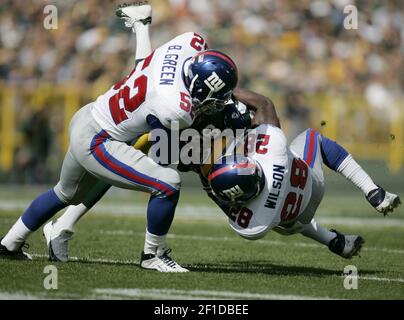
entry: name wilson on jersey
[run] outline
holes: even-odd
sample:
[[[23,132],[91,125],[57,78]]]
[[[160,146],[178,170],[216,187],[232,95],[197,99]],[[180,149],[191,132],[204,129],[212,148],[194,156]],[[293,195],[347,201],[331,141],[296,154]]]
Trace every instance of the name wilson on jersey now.
[[[280,194],[280,191],[282,187],[282,181],[283,183],[286,168],[283,166],[278,165],[274,165],[273,168],[273,174],[272,179],[273,177],[272,188],[275,190],[272,190],[269,194],[267,198],[264,206],[271,209],[275,209],[277,204],[278,199]]]

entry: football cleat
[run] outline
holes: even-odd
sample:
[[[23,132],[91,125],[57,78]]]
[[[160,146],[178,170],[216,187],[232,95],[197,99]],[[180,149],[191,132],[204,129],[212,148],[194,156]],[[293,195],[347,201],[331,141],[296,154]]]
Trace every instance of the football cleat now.
[[[388,192],[379,186],[378,188],[373,190],[369,192],[366,198],[371,205],[379,212],[383,213],[385,217],[389,212],[393,212],[395,208],[397,208],[401,203],[399,196]]]
[[[167,249],[162,255],[145,254],[142,250],[140,263],[140,267],[145,269],[156,270],[160,272],[171,273],[178,273],[189,272],[189,270],[182,267],[173,260],[168,255],[171,251],[171,249]]]
[[[72,239],[74,232],[67,230],[63,230],[57,233],[53,225],[54,221],[51,221],[45,225],[43,229],[43,234],[45,238],[48,249],[49,257],[49,261],[64,262],[68,262],[68,241]]]
[[[119,5],[116,11],[116,15],[124,21],[126,27],[134,29],[134,23],[138,21],[143,23],[144,25],[151,24],[152,20],[152,9],[150,5],[149,5],[147,1],[137,2],[128,4],[126,3]]]
[[[19,247],[17,251],[9,251],[6,247],[1,244],[1,240],[4,238],[0,238],[0,260],[23,260],[28,261],[32,260],[32,256],[27,253],[22,251],[22,248],[29,248],[29,245],[24,243]]]
[[[344,235],[335,230],[329,230],[336,233],[336,237],[330,241],[329,246],[330,251],[335,253],[346,259],[350,259],[354,256],[358,255],[365,241],[361,236],[357,235]]]

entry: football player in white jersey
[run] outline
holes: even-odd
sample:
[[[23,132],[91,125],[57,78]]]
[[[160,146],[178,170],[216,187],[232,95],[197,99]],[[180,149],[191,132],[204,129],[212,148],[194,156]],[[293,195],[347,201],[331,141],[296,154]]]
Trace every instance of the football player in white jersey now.
[[[217,112],[210,114],[205,113],[196,118],[192,128],[201,133],[204,128],[216,128],[222,130],[227,127],[235,129],[249,127],[251,123],[250,117],[247,113],[247,109],[252,110],[259,117],[260,113],[265,113],[265,117],[272,119],[275,123],[279,123],[274,106],[271,100],[254,92],[245,89],[237,88],[233,91],[233,96],[238,100],[236,104],[230,101],[222,112]],[[82,203],[74,206],[70,206],[65,213],[56,220],[50,222],[45,225],[43,231],[48,248],[50,261],[68,262],[68,242],[73,237],[75,224],[98,202],[109,189],[111,185],[100,180],[91,190],[87,190],[87,194]],[[138,62],[142,62],[142,57],[147,57],[152,51],[150,43],[148,24],[135,24],[134,33],[135,31],[137,39],[136,56]],[[147,138],[147,134],[145,134],[136,142],[135,147],[147,154],[150,143]],[[132,28],[132,22],[130,17],[118,9],[117,14],[127,20],[127,26]],[[186,171],[194,169],[199,170],[199,166],[190,167],[179,164],[177,169],[181,171]],[[145,259],[142,253],[140,266],[148,268],[151,260]],[[146,237],[144,252],[148,253],[149,247],[149,237]],[[165,261],[161,262],[157,256],[155,260],[161,264],[165,264]],[[159,264],[153,263],[154,268]]]
[[[344,176],[363,192],[366,198],[375,209],[385,215],[398,207],[401,202],[398,196],[388,192],[376,185],[369,176],[343,147],[312,129],[307,130],[294,139],[289,148],[286,137],[280,128],[274,125],[261,125],[249,131],[246,137],[238,142],[239,153],[222,156],[212,167],[206,177],[205,186],[209,195],[223,210],[228,215],[231,228],[244,238],[251,240],[260,239],[271,230],[287,235],[300,233],[325,245],[333,252],[345,258],[350,258],[358,253],[364,241],[360,235],[344,235],[334,230],[329,230],[315,222],[314,215],[324,195],[324,185],[323,164]]]
[[[69,128],[69,147],[63,163],[59,182],[55,187],[37,197],[4,237],[0,240],[0,258],[15,259],[31,259],[21,249],[27,237],[60,210],[69,205],[81,203],[84,195],[100,180],[119,187],[147,192],[151,194],[147,212],[148,223],[146,233],[145,249],[142,253],[143,267],[164,272],[187,272],[168,256],[166,236],[171,224],[179,197],[180,177],[177,171],[159,165],[140,151],[130,145],[144,133],[156,128],[166,130],[168,135],[173,124],[177,124],[177,129],[189,127],[198,113],[206,113],[220,110],[231,96],[237,82],[237,68],[231,58],[221,52],[207,49],[206,41],[196,33],[189,32],[179,36],[158,48],[138,63],[129,75],[91,103],[83,107],[74,115]],[[133,30],[142,29],[143,37],[151,21],[151,7],[147,5],[125,5],[118,9],[119,14]],[[146,52],[148,47],[139,46],[139,50]],[[145,57],[140,52],[136,59]]]
[[[103,196],[109,189],[111,185],[100,181],[94,188],[88,191],[87,195],[81,204],[74,206],[70,206],[67,211],[56,220],[48,222],[43,229],[49,254],[49,259],[52,261],[68,262],[68,243],[74,234],[74,227],[78,222]],[[254,92],[243,89],[238,89],[234,91],[248,106],[240,101],[231,101],[227,104],[225,109],[221,111],[208,116],[201,116],[197,118],[191,128],[199,133],[201,138],[203,137],[203,130],[207,129],[210,133],[212,129],[224,130],[228,128],[233,130],[251,128],[251,118],[248,110],[266,110],[273,113],[274,117],[277,119],[275,108],[270,100]],[[150,133],[143,135],[136,143],[134,147],[147,154],[152,144],[149,140]],[[178,171],[193,171],[200,173],[201,168],[199,163],[192,163],[186,166],[181,162],[177,164]],[[203,166],[207,171],[209,164]],[[141,258],[140,264],[141,268],[143,260]]]

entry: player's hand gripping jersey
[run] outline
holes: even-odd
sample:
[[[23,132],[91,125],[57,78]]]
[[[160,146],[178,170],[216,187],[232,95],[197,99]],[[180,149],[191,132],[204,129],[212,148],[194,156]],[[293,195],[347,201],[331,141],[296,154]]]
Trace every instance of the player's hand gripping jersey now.
[[[98,124],[110,134],[115,140],[131,142],[143,133],[148,132],[151,128],[148,124],[146,119],[148,115],[152,115],[159,119],[162,125],[169,129],[172,122],[178,121],[180,129],[188,127],[192,124],[194,117],[194,111],[191,104],[191,99],[183,80],[183,73],[184,63],[200,51],[204,50],[208,47],[204,39],[197,34],[189,32],[176,37],[157,49],[143,61],[139,63],[129,75],[110,89],[96,100],[92,109],[92,114]]]
[[[265,187],[259,196],[247,203],[241,208],[231,207],[229,214],[229,222],[231,227],[241,236],[250,239],[255,239],[260,238],[273,228],[279,225],[284,225],[293,222],[306,208],[310,200],[312,192],[312,181],[311,170],[305,162],[292,153],[287,144],[287,140],[282,130],[276,127],[268,125],[261,125],[250,132],[249,139],[246,143],[248,149],[254,151],[249,155],[260,164],[265,175]]]

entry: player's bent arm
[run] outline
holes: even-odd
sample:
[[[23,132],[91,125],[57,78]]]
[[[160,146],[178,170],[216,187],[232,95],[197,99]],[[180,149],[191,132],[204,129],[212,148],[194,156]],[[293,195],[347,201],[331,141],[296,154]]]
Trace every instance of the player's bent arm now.
[[[242,102],[247,105],[250,110],[253,110],[255,114],[254,119],[264,119],[266,123],[270,124],[279,128],[281,127],[279,118],[277,115],[276,110],[274,104],[271,99],[267,97],[247,89],[237,87],[234,91],[233,94],[236,99]],[[259,125],[256,120],[254,120],[254,125]]]
[[[132,32],[136,34],[136,50],[135,65],[144,60],[147,56],[151,54],[152,50],[150,38],[149,33],[149,27],[151,23],[152,19],[152,9],[150,5],[146,1],[143,3],[126,3],[120,4],[117,8],[115,12],[120,19],[124,21],[125,27],[130,28]],[[137,24],[137,27],[134,26]]]

